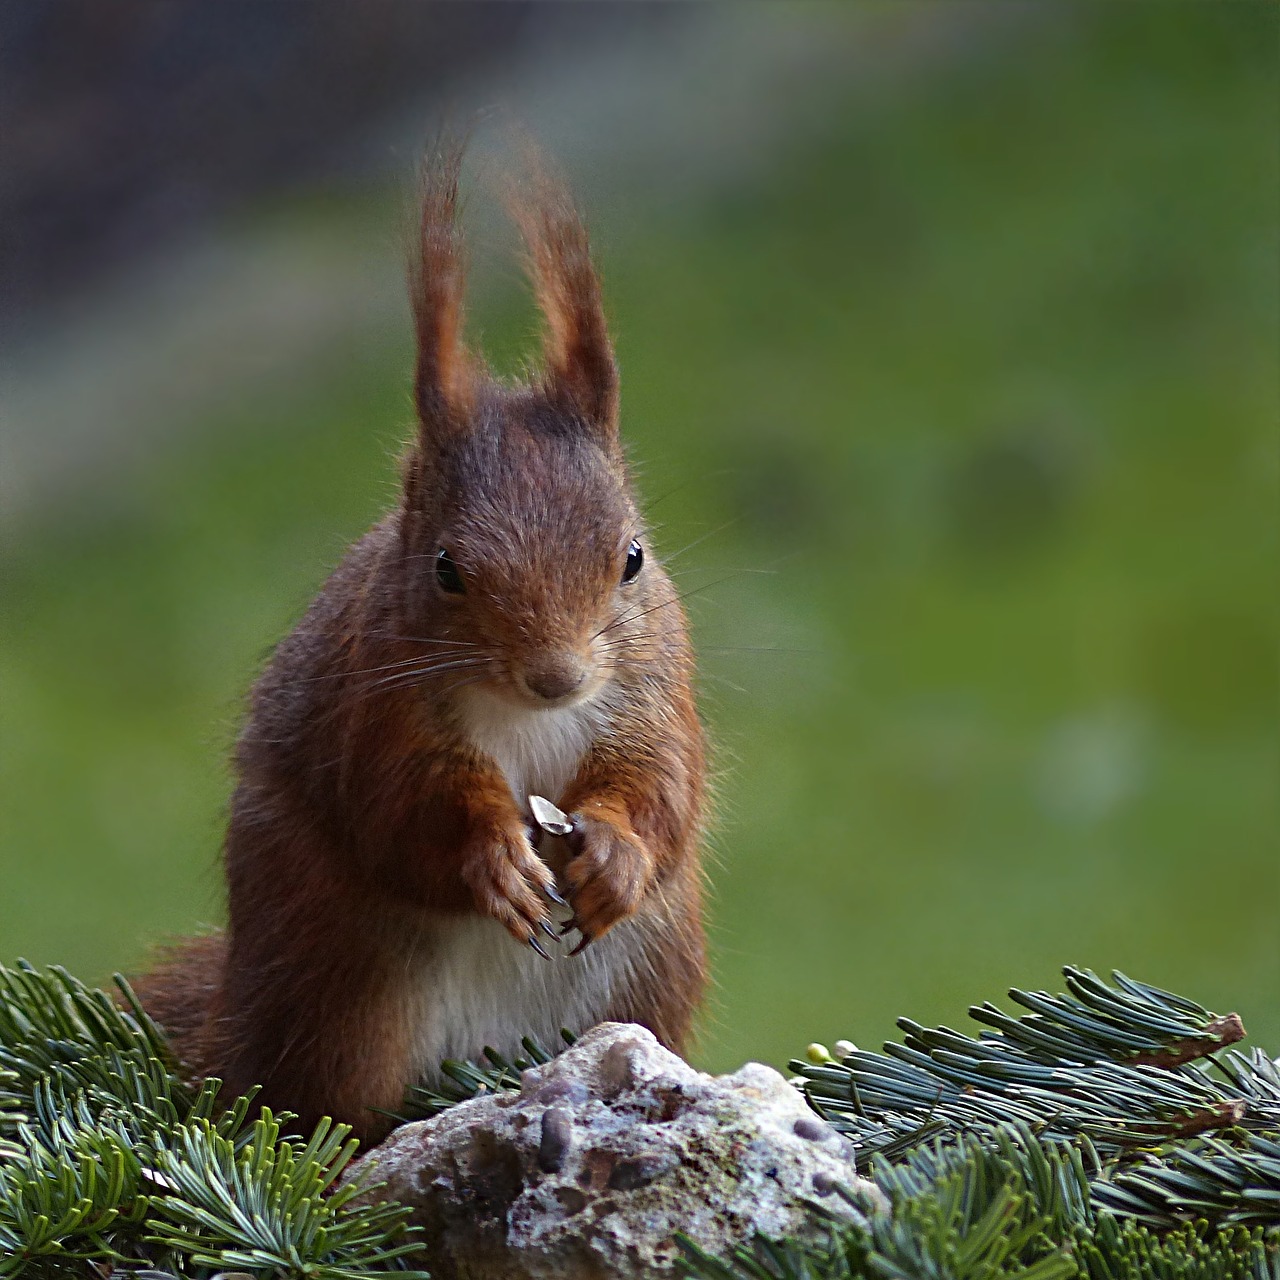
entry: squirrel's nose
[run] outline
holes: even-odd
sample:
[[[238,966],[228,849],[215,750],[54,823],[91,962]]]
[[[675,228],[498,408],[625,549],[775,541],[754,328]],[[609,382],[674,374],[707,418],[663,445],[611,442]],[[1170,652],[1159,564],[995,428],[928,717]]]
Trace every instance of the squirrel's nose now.
[[[543,656],[524,665],[522,676],[524,684],[534,695],[549,701],[555,701],[570,695],[582,686],[588,676],[588,667],[583,659],[572,652]]]

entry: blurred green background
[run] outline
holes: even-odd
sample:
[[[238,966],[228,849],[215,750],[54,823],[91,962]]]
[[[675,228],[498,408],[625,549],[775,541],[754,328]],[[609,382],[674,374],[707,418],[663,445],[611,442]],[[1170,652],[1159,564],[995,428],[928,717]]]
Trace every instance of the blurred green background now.
[[[720,776],[710,872],[716,989],[696,1058],[719,1070],[754,1056],[779,1064],[811,1039],[883,1040],[899,1014],[956,1024],[968,1002],[1054,981],[1061,962],[1113,967],[1241,1014],[1256,1039],[1280,1053],[1280,762],[1277,750],[1277,491],[1280,486],[1280,186],[1277,15],[1269,6],[1047,6],[1041,17],[986,21],[980,6],[920,6],[699,12],[704,70],[688,100],[719,120],[691,122],[715,163],[645,171],[642,156],[659,149],[638,118],[594,152],[565,146],[596,232],[624,375],[624,425],[662,548],[685,577]],[[148,943],[219,918],[218,846],[229,786],[226,758],[250,679],[349,542],[374,519],[393,493],[393,454],[408,430],[409,319],[389,276],[387,305],[339,315],[320,341],[247,341],[215,328],[216,395],[200,382],[156,431],[5,511],[0,658],[3,855],[0,950],[98,978],[139,964]],[[219,242],[301,257],[323,298],[333,261],[374,277],[393,263],[411,157],[397,152],[382,170],[273,188],[210,220]],[[498,367],[515,368],[534,324],[501,236],[481,229],[474,328]],[[763,54],[784,26],[805,109],[716,80],[721,37],[741,49],[751,22]],[[91,362],[70,322],[46,335],[53,390]],[[855,56],[801,58],[806,23],[820,46],[837,30]],[[631,68],[660,97],[663,58]],[[748,102],[741,133],[725,104]],[[592,173],[607,151],[615,176]]]

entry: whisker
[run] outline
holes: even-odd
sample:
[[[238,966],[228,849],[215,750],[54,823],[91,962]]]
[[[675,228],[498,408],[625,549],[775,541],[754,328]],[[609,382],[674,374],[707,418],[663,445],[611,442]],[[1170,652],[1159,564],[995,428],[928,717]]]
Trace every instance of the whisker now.
[[[748,575],[776,575],[780,570],[776,568],[748,567],[736,567],[730,570],[724,570],[705,565],[689,566],[682,569],[667,570],[668,576],[674,578],[681,578],[693,573],[704,572],[728,572],[731,576]]]
[[[377,673],[414,665],[422,662],[421,656],[366,668],[346,670],[303,678],[307,681],[332,680],[344,679],[351,676]],[[454,656],[464,656],[461,650],[432,655],[443,658]]]
[[[663,557],[663,560],[668,562],[677,559],[704,542],[741,522],[742,516],[735,516],[683,546],[679,549]]]
[[[829,656],[830,651],[819,649],[797,648],[773,646],[712,646],[699,644],[697,648],[700,653],[769,653],[792,654],[812,656]]]
[[[699,643],[694,646],[699,654],[747,653],[752,654],[780,654],[814,656],[830,656],[830,650],[781,646],[728,646],[703,644]],[[650,632],[626,633],[605,640],[596,647],[602,653],[611,653],[626,649],[631,644],[659,638],[658,633]]]
[[[699,681],[707,681],[726,686],[736,692],[744,695],[748,692],[745,688],[730,680],[720,673],[701,671],[698,676]]]
[[[663,491],[659,496],[645,501],[643,505],[647,511],[660,504],[673,495],[682,491],[695,483],[708,482],[737,474],[734,468],[725,468],[700,473],[686,478],[677,484]],[[633,464],[632,470],[638,475],[643,475],[644,468]]]
[[[671,497],[685,489],[694,482],[693,478],[688,478],[662,492],[658,497],[644,501],[643,506],[645,510],[651,510]]]
[[[598,647],[599,651],[606,652],[625,647],[636,642],[641,642],[659,638],[657,633],[649,632],[642,632],[638,633],[626,633],[606,639]]]
[[[440,646],[444,645],[455,646],[459,648],[479,648],[483,646],[475,642],[470,642],[462,640],[398,635],[390,632],[372,632],[374,638],[411,643],[415,643]]]
[[[620,618],[599,631],[591,639],[595,639],[621,626],[625,625],[662,608],[669,607],[683,600],[731,580],[734,575],[730,575],[677,594],[672,598],[650,607]]]
[[[455,680],[448,684],[443,691],[447,694],[451,694],[462,688],[478,683],[484,679],[484,675],[474,675]]]
[[[472,657],[425,665],[406,671],[401,671],[366,684],[361,687],[362,691],[371,690],[399,683],[411,685],[433,675],[450,670],[483,667],[493,665],[496,660],[491,658],[478,658]]]

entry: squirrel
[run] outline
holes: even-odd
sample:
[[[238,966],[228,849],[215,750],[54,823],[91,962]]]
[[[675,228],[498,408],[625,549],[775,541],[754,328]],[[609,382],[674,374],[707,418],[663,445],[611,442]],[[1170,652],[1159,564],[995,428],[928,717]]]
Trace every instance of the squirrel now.
[[[694,663],[680,598],[648,543],[619,439],[619,379],[585,227],[563,185],[537,172],[512,203],[544,325],[542,368],[518,384],[501,383],[463,343],[464,253],[456,216],[464,143],[440,141],[425,163],[418,241],[409,274],[416,339],[416,434],[404,455],[398,504],[352,547],[257,680],[235,752],[236,779],[224,849],[229,908],[226,931],[180,942],[135,988],[191,1072],[220,1078],[230,1097],[260,1085],[260,1102],[294,1112],[305,1127],[332,1116],[366,1143],[382,1137],[413,1083],[439,1081],[442,1059],[478,1057],[487,1046],[513,1057],[526,1033],[549,1045],[604,1020],[636,1021],[681,1053],[707,977],[699,852],[704,805],[705,743],[693,692]],[[568,813],[569,835],[550,840],[531,822],[530,796],[547,798]]]

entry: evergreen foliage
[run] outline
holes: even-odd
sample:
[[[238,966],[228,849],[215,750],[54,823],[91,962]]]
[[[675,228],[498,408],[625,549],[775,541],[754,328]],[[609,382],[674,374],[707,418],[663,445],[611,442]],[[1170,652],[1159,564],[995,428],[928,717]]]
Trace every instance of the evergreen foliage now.
[[[218,1105],[216,1080],[192,1089],[183,1082],[162,1036],[121,983],[127,1007],[121,1008],[104,992],[89,989],[59,968],[40,973],[22,963],[0,974],[0,1277],[58,1277],[151,1272],[203,1278],[227,1270],[325,1280],[345,1280],[403,1266],[416,1244],[399,1205],[354,1205],[357,1186],[332,1187],[356,1147],[344,1126],[322,1125],[308,1141],[282,1135],[282,1121],[263,1108],[253,1117],[252,1097],[238,1098],[228,1109]]]
[[[825,1280],[836,1277],[885,1277],[894,1280],[988,1280],[1007,1275],[1052,1280],[1280,1280],[1280,1070],[1264,1052],[1227,1049],[1245,1034],[1237,1016],[1217,1017],[1193,1002],[1116,974],[1110,986],[1088,970],[1065,969],[1069,995],[1011,990],[1010,998],[1030,1012],[1014,1018],[987,1002],[969,1011],[986,1028],[978,1038],[901,1019],[904,1039],[872,1054],[847,1045],[838,1059],[811,1045],[810,1060],[791,1064],[812,1106],[852,1141],[860,1167],[890,1199],[888,1215],[847,1196],[861,1212],[854,1227],[832,1222],[822,1247],[760,1241],[733,1260],[715,1260],[685,1241],[688,1274],[707,1280]]]
[[[441,1066],[445,1080],[434,1089],[421,1086],[412,1088],[396,1118],[405,1121],[430,1118],[456,1104],[484,1093],[519,1089],[521,1072],[531,1067],[546,1064],[554,1055],[529,1037],[525,1037],[522,1042],[525,1053],[510,1060],[490,1047],[486,1049],[481,1063],[445,1059]],[[565,1048],[577,1038],[563,1028],[560,1033]]]
[[[976,1038],[902,1019],[903,1040],[872,1054],[844,1044],[835,1057],[818,1046],[793,1068],[810,1104],[851,1140],[860,1168],[889,1199],[889,1211],[845,1188],[812,1203],[816,1234],[805,1242],[760,1240],[731,1259],[716,1259],[683,1240],[686,1274],[699,1280],[1153,1280],[1280,1280],[1280,1070],[1261,1050],[1240,1051],[1240,1021],[1117,974],[1110,985],[1086,970],[1067,969],[1067,995],[1012,991],[1027,1014],[1015,1018],[987,1003],[970,1010],[985,1029]],[[323,1123],[307,1140],[286,1134],[289,1117],[254,1108],[251,1096],[220,1107],[215,1082],[184,1084],[161,1035],[122,984],[123,1005],[54,968],[43,973],[22,964],[0,970],[0,1277],[122,1276],[210,1278],[227,1271],[267,1277],[349,1280],[394,1270],[407,1277],[417,1246],[403,1207],[356,1203],[361,1188],[337,1183],[355,1148],[344,1127]],[[529,1040],[511,1062],[491,1050],[482,1063],[445,1063],[447,1086],[412,1093],[405,1114],[429,1115],[483,1092],[518,1088],[521,1070],[549,1059],[549,1051]]]

